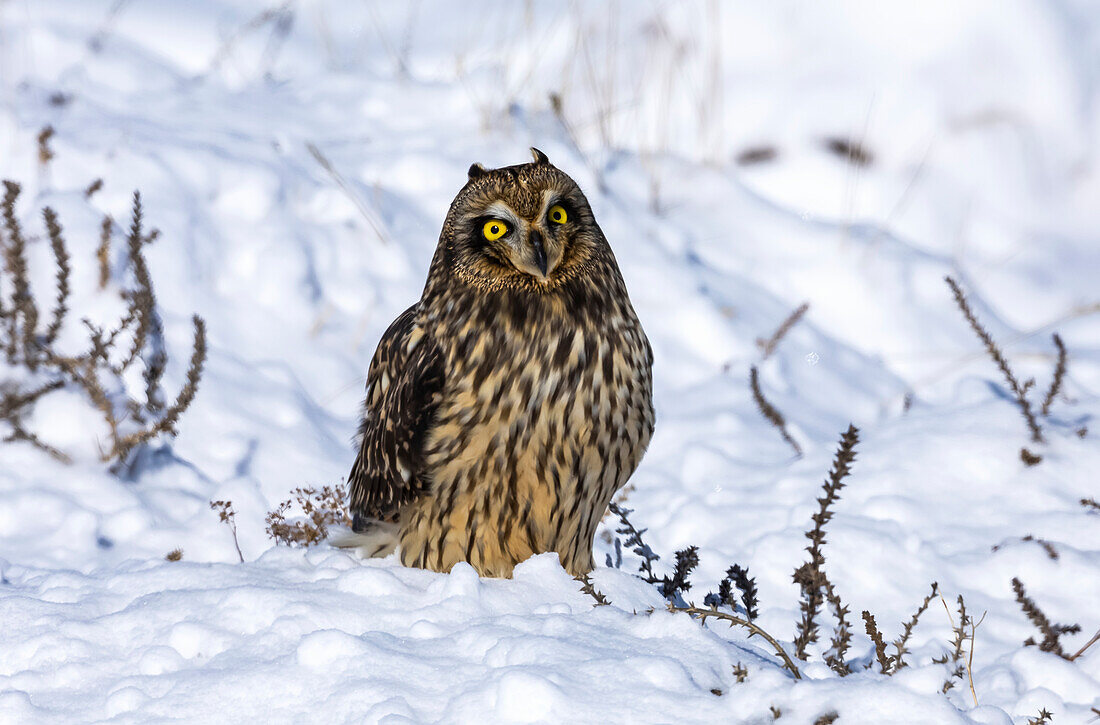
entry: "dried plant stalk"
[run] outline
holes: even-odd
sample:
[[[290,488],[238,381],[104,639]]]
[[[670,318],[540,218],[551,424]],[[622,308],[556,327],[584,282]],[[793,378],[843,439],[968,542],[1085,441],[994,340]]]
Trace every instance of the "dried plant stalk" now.
[[[352,523],[346,511],[346,496],[342,488],[326,486],[320,489],[314,488],[296,488],[292,494],[306,520],[288,521],[286,515],[292,506],[292,500],[283,501],[275,510],[268,512],[265,518],[268,536],[278,544],[307,547],[319,544],[327,538],[329,527],[334,526],[350,527]]]
[[[1051,713],[1043,707],[1039,712],[1035,718],[1028,718],[1027,725],[1047,725],[1053,721],[1052,713]]]
[[[804,302],[799,307],[792,311],[776,330],[769,339],[757,338],[756,343],[762,352],[762,359],[766,359],[772,355],[779,344],[787,334],[801,319],[806,313],[810,306],[808,302]]]
[[[823,602],[822,592],[827,580],[823,571],[825,560],[822,550],[825,540],[825,526],[833,516],[831,508],[839,498],[839,494],[855,457],[855,448],[859,441],[858,429],[851,424],[841,438],[838,449],[834,457],[833,466],[823,486],[824,495],[818,499],[821,508],[811,516],[815,526],[804,534],[811,542],[806,549],[810,555],[809,560],[794,572],[793,579],[802,592],[801,617],[794,642],[797,657],[804,660],[808,658],[807,647],[818,639],[818,627],[816,619]]]
[[[727,570],[726,575],[720,583],[717,596],[709,593],[707,598],[712,601],[705,601],[708,605],[712,602],[728,605],[735,612],[738,606],[734,596],[734,589],[740,592],[741,604],[749,621],[755,620],[758,615],[758,592],[755,579],[748,576],[748,570],[735,563]]]
[[[124,371],[136,360],[146,343],[154,321],[154,314],[155,297],[153,293],[150,275],[141,249],[145,239],[142,228],[143,214],[140,193],[135,191],[133,197],[131,227],[127,239],[130,265],[133,271],[137,288],[129,293],[131,304],[137,311],[136,317],[137,323],[130,351],[120,366],[120,371]]]
[[[46,125],[39,133],[37,137],[38,156],[39,162],[42,166],[46,166],[54,157],[54,153],[50,146],[50,142],[55,134],[55,129],[50,125]]]
[[[1052,623],[1033,599],[1029,598],[1023,584],[1019,579],[1014,577],[1011,582],[1015,594],[1016,600],[1027,617],[1043,635],[1043,639],[1038,645],[1040,650],[1053,653],[1064,659],[1070,659],[1063,649],[1060,639],[1063,634],[1075,634],[1081,631],[1080,625],[1076,624],[1065,625]],[[1035,640],[1030,638],[1025,641],[1025,645],[1036,645]]]
[[[12,431],[4,440],[7,442],[20,441],[28,443],[39,449],[61,463],[68,464],[72,462],[71,458],[63,452],[51,445],[43,441],[35,434],[26,430],[16,421],[8,420],[12,427]]]
[[[101,177],[92,181],[84,191],[84,197],[86,200],[91,198],[95,194],[102,189],[104,183]]]
[[[1067,363],[1067,350],[1062,340],[1058,334],[1054,332],[1052,339],[1058,351],[1057,361],[1052,379],[1051,384],[1043,400],[1041,408],[1041,414],[1045,417],[1049,416],[1050,407],[1061,389],[1066,371]]]
[[[71,271],[69,263],[69,256],[66,249],[62,233],[62,229],[55,212],[48,207],[43,210],[43,215],[55,261],[57,268],[57,297],[51,320],[45,335],[45,345],[51,345],[56,339],[68,310],[67,301],[70,293],[69,280]]]
[[[692,584],[687,580],[692,572],[699,564],[698,547],[694,546],[689,546],[684,549],[675,552],[675,563],[672,577],[665,576],[658,587],[664,597],[674,600],[684,592],[690,590]]]
[[[109,215],[105,215],[101,223],[100,242],[97,248],[96,256],[99,266],[99,285],[100,289],[105,289],[110,279],[110,262],[109,258],[111,233],[113,226],[113,220]]]
[[[970,648],[967,660],[966,669],[970,689],[975,706],[977,707],[979,703],[974,684],[973,677],[973,658],[975,649],[976,629],[985,620],[985,612],[982,616],[976,623],[971,618],[970,641]]]
[[[639,567],[639,571],[647,582],[655,585],[663,580],[653,572],[653,563],[661,558],[643,541],[642,536],[648,529],[638,529],[629,521],[628,516],[632,511],[612,502],[608,507],[611,513],[619,518],[621,525],[616,532],[627,537],[623,545],[627,547],[632,547],[633,552],[643,559]]]
[[[244,558],[239,545],[235,520],[236,513],[233,507],[232,501],[226,500],[218,500],[216,501],[210,501],[210,508],[219,513],[219,520],[224,523],[230,528],[234,544],[241,563],[244,563]]]
[[[769,643],[783,662],[784,667],[793,674],[796,679],[803,679],[796,665],[776,639],[756,624],[740,617],[713,609],[708,609],[691,606],[680,607],[669,604],[668,611],[685,613],[699,618],[704,624],[707,618],[716,618],[727,622],[732,626],[737,625],[747,629],[754,634],[759,635]]]
[[[831,607],[837,623],[830,645],[830,649],[824,655],[825,662],[836,672],[843,677],[851,673],[851,668],[846,659],[847,652],[850,647],[851,635],[851,625],[847,618],[851,610],[843,603],[830,580],[825,579],[825,596]]]
[[[822,140],[823,144],[827,150],[854,165],[862,167],[871,165],[874,160],[873,154],[862,145],[858,140],[839,137],[829,137]]]
[[[1042,431],[1031,408],[1027,395],[1028,384],[1021,385],[1011,369],[1001,350],[973,312],[960,286],[952,277],[948,276],[944,278],[952,291],[957,305],[975,333],[983,343],[988,353],[1002,373],[1027,424],[1034,442],[1043,442]]]
[[[963,597],[959,594],[958,601],[960,619],[958,625],[956,625],[946,601],[941,594],[939,598],[943,604],[953,632],[952,648],[940,658],[932,660],[938,664],[951,664],[951,669],[948,677],[943,684],[941,691],[945,693],[954,686],[953,679],[961,679],[965,671],[965,666],[962,662],[964,644],[966,639],[965,628],[969,621]]]
[[[892,666],[890,658],[886,652],[886,645],[882,635],[878,628],[875,618],[869,611],[865,610],[861,613],[865,624],[865,631],[871,639],[874,645],[876,658],[880,666],[880,670],[882,674],[889,674]]]
[[[594,601],[594,606],[607,606],[611,603],[603,593],[596,589],[588,574],[575,578],[582,584],[581,589],[582,592],[589,595]]]
[[[15,364],[21,348],[24,362],[33,371],[37,366],[37,357],[35,353],[35,331],[37,327],[38,313],[30,288],[27,276],[26,245],[14,209],[15,202],[21,191],[20,185],[15,182],[4,180],[5,193],[0,206],[0,211],[8,237],[8,242],[4,248],[5,269],[12,279],[13,288],[8,321],[9,333],[7,353],[9,363]]]
[[[194,398],[200,381],[206,355],[205,322],[195,314],[193,321],[195,332],[192,355],[186,375],[185,383],[173,404],[167,410],[162,418],[147,428],[126,436],[117,441],[112,457],[124,459],[134,447],[151,439],[162,432],[171,435],[179,435],[176,427],[181,415],[187,410]]]
[[[329,159],[314,143],[306,141],[306,147],[310,154],[329,175],[345,195],[355,206],[382,244],[387,244],[388,240],[380,222],[376,220],[375,215],[354,190],[350,184]]]
[[[68,312],[71,270],[62,225],[53,209],[43,208],[43,219],[56,265],[56,302],[48,325],[43,333],[37,332],[38,308],[27,280],[26,244],[14,208],[21,188],[15,182],[5,181],[0,217],[8,242],[3,245],[4,266],[12,281],[11,308],[0,304],[0,348],[4,349],[11,364],[25,366],[31,373],[44,366],[35,383],[38,387],[27,391],[7,385],[0,393],[0,418],[9,423],[12,432],[7,439],[28,442],[62,461],[68,458],[23,426],[26,411],[43,395],[70,385],[80,389],[103,417],[109,432],[109,444],[101,448],[102,461],[116,460],[112,470],[119,472],[136,448],[160,434],[176,436],[179,419],[192,403],[198,387],[206,355],[205,324],[195,316],[195,346],[183,386],[173,405],[165,407],[159,385],[167,360],[149,272],[140,248],[156,238],[156,232],[143,234],[140,195],[135,192],[134,213],[129,242],[136,289],[123,293],[130,301],[126,315],[110,333],[88,320],[83,321],[88,331],[89,346],[86,352],[75,356],[60,353],[53,348]],[[128,365],[142,353],[145,359],[146,399],[143,407],[128,395],[121,375]],[[109,281],[107,263],[111,223],[109,217],[103,221],[99,251],[101,285]],[[119,335],[134,326],[132,345],[121,365],[113,365],[111,358]]]
[[[938,595],[938,582],[932,582],[930,593],[926,596],[914,614],[903,626],[902,634],[893,643],[895,652],[892,656],[894,672],[908,665],[904,662],[904,655],[909,653],[907,645],[913,630],[918,623],[921,616],[928,608],[932,599]]]
[[[1100,640],[1100,630],[1096,630],[1098,631],[1075,653],[1067,658],[1069,661],[1073,661],[1081,656],[1094,644]]]
[[[753,398],[760,412],[780,433],[782,437],[793,449],[798,456],[802,455],[802,450],[795,440],[791,437],[786,427],[786,421],[782,415],[764,396],[760,387],[757,367],[753,365],[750,369],[750,387]]]

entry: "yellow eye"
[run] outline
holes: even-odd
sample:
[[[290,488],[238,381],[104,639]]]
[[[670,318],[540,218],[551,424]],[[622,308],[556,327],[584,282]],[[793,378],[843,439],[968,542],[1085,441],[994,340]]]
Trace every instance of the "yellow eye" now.
[[[506,224],[499,220],[489,220],[483,227],[483,234],[486,239],[490,241],[495,241],[501,238],[508,232],[508,228]]]
[[[560,224],[565,224],[568,220],[568,215],[565,209],[560,205],[554,205],[549,212],[549,219],[555,223]]]

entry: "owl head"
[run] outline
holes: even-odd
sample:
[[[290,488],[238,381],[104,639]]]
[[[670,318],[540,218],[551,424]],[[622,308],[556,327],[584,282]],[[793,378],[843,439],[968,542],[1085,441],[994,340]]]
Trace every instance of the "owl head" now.
[[[545,154],[532,147],[533,162],[494,169],[474,163],[468,171],[468,180],[451,205],[440,240],[440,252],[444,253],[443,264],[465,283],[487,290],[518,289],[536,292],[552,290],[585,270],[594,256],[607,248],[606,240],[594,219],[588,202],[578,186],[569,176],[551,164]]]

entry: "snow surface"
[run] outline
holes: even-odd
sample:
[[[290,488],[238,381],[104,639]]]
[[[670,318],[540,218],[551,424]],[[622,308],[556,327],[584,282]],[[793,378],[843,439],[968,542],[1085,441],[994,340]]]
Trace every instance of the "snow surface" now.
[[[1094,722],[1100,703],[1100,645],[1072,663],[1020,644],[1035,632],[1014,601],[1010,581],[1017,575],[1052,619],[1085,628],[1064,642],[1074,651],[1100,626],[1100,518],[1077,503],[1100,489],[1100,13],[1090,0],[975,0],[968,2],[575,3],[367,3],[333,0],[10,0],[0,3],[0,175],[24,183],[20,219],[41,240],[40,206],[59,210],[74,259],[74,317],[118,311],[113,293],[97,292],[91,261],[102,213],[125,220],[131,191],[142,189],[148,221],[163,231],[148,251],[171,354],[167,390],[183,381],[194,311],[206,318],[211,351],[198,396],[174,439],[134,482],[113,478],[96,459],[103,424],[77,394],[55,394],[38,405],[29,425],[75,458],[67,467],[24,444],[0,444],[0,722],[392,722],[772,722],[807,722],[835,710],[841,723],[1023,723],[1046,707],[1057,724]],[[592,577],[614,605],[596,608],[549,554],[531,559],[509,580],[480,580],[464,565],[444,576],[331,550],[273,547],[262,518],[297,486],[337,484],[348,471],[366,367],[382,330],[418,295],[446,208],[471,163],[521,163],[535,144],[586,189],[654,346],[657,432],[625,502],[664,566],[676,548],[698,544],[702,561],[687,598],[700,602],[733,561],[748,566],[760,585],[761,625],[791,646],[799,604],[791,573],[804,559],[804,536],[840,432],[852,421],[863,430],[858,459],[828,529],[827,570],[857,621],[867,608],[892,640],[934,581],[980,616],[972,665],[977,707],[965,682],[941,695],[951,623],[937,600],[914,630],[908,669],[889,679],[866,669],[841,680],[814,654],[796,683],[757,637],[664,612],[657,590],[632,577],[636,556]],[[941,278],[955,274],[1021,377],[1045,390],[1054,364],[1050,332],[1059,331],[1071,352],[1064,398],[1054,404],[1038,467],[1019,461],[1028,431]],[[747,382],[750,364],[806,454],[798,459],[753,406]],[[756,346],[803,300],[811,309],[766,362]],[[875,156],[870,166],[849,165],[823,147],[827,137],[856,139]],[[233,500],[245,564],[208,500]],[[47,246],[32,242],[35,289],[52,290]],[[46,123],[56,128],[53,163],[40,168],[34,138]],[[770,162],[739,166],[738,154],[767,145],[777,152]],[[852,653],[861,668],[874,654],[858,623]],[[87,203],[81,191],[98,176],[105,187]],[[79,346],[83,330],[74,321],[62,339]],[[1054,560],[1026,534],[1051,542]],[[600,535],[597,561],[614,547]]]

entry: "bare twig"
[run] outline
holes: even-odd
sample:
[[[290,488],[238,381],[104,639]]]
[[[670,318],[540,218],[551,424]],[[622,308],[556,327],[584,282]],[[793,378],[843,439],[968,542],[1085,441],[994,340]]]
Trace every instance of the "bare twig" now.
[[[16,422],[9,419],[8,421],[12,426],[12,431],[4,441],[24,441],[43,451],[58,461],[65,464],[71,464],[72,460],[68,455],[51,445],[43,441],[34,433],[26,430]]]
[[[686,613],[699,618],[704,624],[707,618],[715,618],[729,622],[730,626],[737,625],[745,628],[754,634],[759,635],[769,643],[783,662],[784,667],[790,671],[796,679],[802,679],[801,674],[791,658],[787,654],[778,641],[764,630],[754,623],[731,614],[711,609],[700,608],[692,605],[681,607],[668,604],[669,611]]]
[[[979,625],[984,621],[986,614],[984,611],[982,617],[975,623],[971,618],[970,641],[970,649],[967,661],[966,669],[970,688],[975,706],[979,704],[974,685],[972,671],[972,664],[975,646],[976,630]]]

